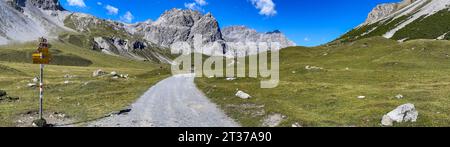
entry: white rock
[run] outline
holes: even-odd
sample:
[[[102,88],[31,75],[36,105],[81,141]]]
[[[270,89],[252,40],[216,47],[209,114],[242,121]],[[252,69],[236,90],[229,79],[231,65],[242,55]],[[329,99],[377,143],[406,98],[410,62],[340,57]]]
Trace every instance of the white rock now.
[[[106,72],[105,72],[100,69],[99,69],[95,71],[94,71],[92,75],[94,77],[96,77],[101,76],[106,74]]]
[[[387,114],[383,116],[381,123],[385,126],[392,126],[394,121],[395,122],[399,123],[406,122],[416,122],[418,117],[418,111],[416,111],[415,106],[412,104],[408,103],[400,106],[395,109]]]
[[[365,99],[367,97],[365,96],[359,96],[356,98],[361,99]]]
[[[297,122],[293,124],[292,123],[292,127],[303,127]]]
[[[115,76],[119,75],[118,74],[117,72],[113,71],[110,73],[110,75]]]
[[[396,95],[395,98],[399,99],[403,99],[405,97],[403,95],[399,94],[400,95]]]
[[[391,120],[389,116],[385,115],[382,117],[382,121],[381,122],[383,126],[393,126],[393,122],[392,118]]]
[[[305,69],[308,70],[322,70],[323,68],[322,67],[312,66],[309,65],[305,66]]]
[[[34,87],[38,85],[35,83],[28,83],[27,86],[30,87]]]
[[[71,82],[67,81],[64,81],[64,84],[69,84]]]
[[[36,78],[33,78],[32,82],[36,83],[39,82],[39,78],[35,77]]]
[[[252,97],[248,94],[242,91],[238,91],[235,95],[240,98],[243,99],[248,99]]]
[[[236,78],[233,77],[229,77],[225,79],[228,81],[232,81],[236,79]]]

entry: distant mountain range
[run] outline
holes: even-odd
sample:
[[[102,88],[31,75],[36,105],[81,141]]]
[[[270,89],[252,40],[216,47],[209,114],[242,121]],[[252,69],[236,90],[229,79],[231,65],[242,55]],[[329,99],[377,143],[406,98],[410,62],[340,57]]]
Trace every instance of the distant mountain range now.
[[[376,36],[382,36],[386,38],[394,39],[400,41],[404,41],[416,39],[427,39],[450,40],[450,0],[403,0],[402,2],[396,3],[381,4],[375,7],[369,15],[365,22],[339,38],[335,42],[346,42]]]
[[[33,41],[42,36],[69,42],[75,45],[100,51],[108,54],[117,55],[143,60],[157,60],[161,62],[168,62],[168,48],[180,48],[186,50],[191,50],[209,55],[243,56],[260,52],[267,46],[276,50],[290,46],[296,45],[278,30],[265,33],[259,33],[252,29],[241,26],[234,26],[222,29],[219,27],[219,23],[211,13],[203,14],[197,11],[190,10],[172,9],[165,12],[155,21],[150,20],[133,24],[128,24],[116,21],[101,19],[88,14],[71,12],[64,9],[60,4],[58,0],[0,0],[0,45],[5,44]],[[198,48],[189,47],[194,45],[194,41],[195,35],[202,35],[202,46]],[[188,44],[188,47],[178,45],[179,42],[184,42]],[[253,50],[246,50],[249,48],[253,48]]]

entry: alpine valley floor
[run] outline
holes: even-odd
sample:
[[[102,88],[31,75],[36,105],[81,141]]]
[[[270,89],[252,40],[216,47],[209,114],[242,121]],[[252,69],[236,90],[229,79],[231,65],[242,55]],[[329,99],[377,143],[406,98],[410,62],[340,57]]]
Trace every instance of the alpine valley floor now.
[[[101,118],[109,114],[126,108],[150,87],[157,82],[170,76],[170,71],[167,66],[149,62],[135,61],[127,58],[109,55],[57,41],[49,41],[52,45],[51,51],[53,55],[53,59],[51,65],[45,66],[44,79],[44,116],[50,124],[61,126],[77,126],[82,125],[87,122]],[[38,87],[30,85],[34,83],[33,78],[39,74],[39,65],[31,64],[31,54],[36,48],[36,42],[32,42],[21,44],[13,44],[0,47],[0,89],[6,91],[9,96],[20,97],[15,101],[8,101],[4,100],[0,101],[0,126],[4,127],[9,126],[31,126],[31,121],[37,118],[39,99]],[[114,71],[118,74],[129,74],[128,78],[115,78],[109,74]],[[107,73],[103,76],[93,77],[93,72],[100,69]]]
[[[440,126],[450,126],[450,67],[450,41],[420,40],[414,40],[401,43],[380,37],[373,37],[349,43],[329,46],[325,45],[311,48],[303,47],[292,47],[281,50],[280,55],[280,83],[278,87],[271,89],[260,89],[260,79],[250,78],[239,78],[233,81],[229,81],[224,78],[196,78],[196,84],[204,93],[223,109],[230,117],[236,120],[243,126],[267,126],[271,121],[277,123],[270,125],[283,126],[296,126],[311,127],[315,126],[362,127],[381,127],[381,117],[403,103],[413,103],[419,113],[417,123],[398,123],[393,126],[403,126],[414,127],[425,126],[429,127]],[[249,94],[253,97],[249,99],[241,99],[235,96],[237,89]],[[403,100],[394,97],[399,94],[404,96]],[[359,96],[365,96],[365,99],[358,99]]]

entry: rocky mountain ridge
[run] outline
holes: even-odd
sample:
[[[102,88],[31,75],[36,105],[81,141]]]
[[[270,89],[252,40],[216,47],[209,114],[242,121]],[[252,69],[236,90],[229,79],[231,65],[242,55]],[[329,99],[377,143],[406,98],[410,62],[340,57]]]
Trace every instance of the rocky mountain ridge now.
[[[243,56],[257,53],[266,46],[271,47],[277,50],[289,46],[296,45],[289,40],[278,30],[266,33],[259,33],[254,30],[242,27],[242,30],[235,30],[231,32],[229,28],[225,28],[225,33],[221,29],[219,23],[211,13],[202,14],[201,12],[192,10],[173,9],[165,11],[156,21],[150,20],[133,24],[128,24],[116,21],[101,19],[88,14],[72,12],[66,11],[60,4],[58,0],[0,0],[0,15],[2,19],[0,26],[0,44],[7,44],[15,42],[20,42],[33,41],[37,38],[42,36],[55,39],[59,38],[76,45],[114,55],[118,55],[141,60],[148,60],[156,58],[161,61],[166,62],[165,55],[159,53],[172,49],[187,52],[195,52],[210,55]],[[274,48],[271,44],[278,44]],[[261,43],[266,45],[260,46]]]
[[[61,6],[57,0],[0,0],[0,22],[0,44],[6,44],[16,42],[33,41],[37,38],[42,36],[50,38],[57,38],[57,35],[61,32],[66,32],[72,30],[64,26],[63,20],[71,13],[64,10]]]
[[[450,30],[450,0],[403,0],[401,3],[381,4],[374,8],[368,16],[367,20],[363,23],[349,32],[345,34],[332,43],[341,42],[346,42],[376,36],[382,36],[386,38],[393,39],[400,41],[404,41],[416,39],[428,39],[449,40],[450,38],[449,34]]]

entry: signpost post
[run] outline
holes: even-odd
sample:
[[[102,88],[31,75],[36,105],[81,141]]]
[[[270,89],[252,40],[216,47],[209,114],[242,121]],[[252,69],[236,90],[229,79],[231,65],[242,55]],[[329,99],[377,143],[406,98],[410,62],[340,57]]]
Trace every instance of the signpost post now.
[[[44,83],[43,85],[44,73],[44,66],[45,64],[49,64],[51,56],[50,57],[49,50],[49,44],[48,44],[46,39],[44,38],[39,38],[39,45],[38,49],[32,54],[33,64],[38,64],[40,65],[39,90],[39,119],[34,121],[33,123],[38,126],[41,127],[43,127],[47,125],[45,120],[43,117],[43,89]]]

